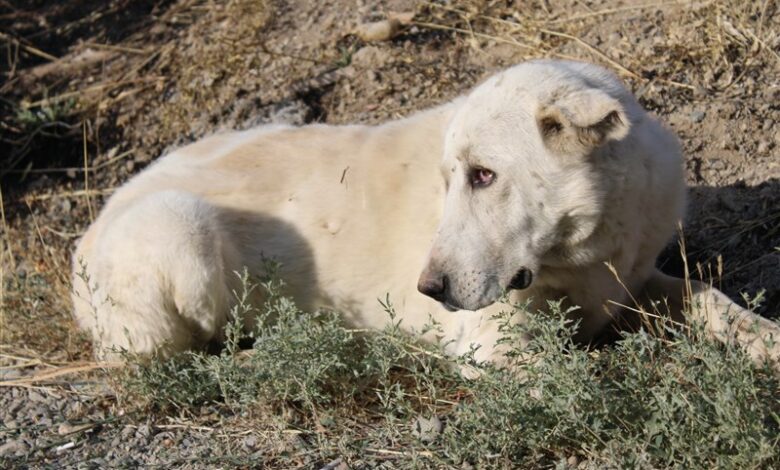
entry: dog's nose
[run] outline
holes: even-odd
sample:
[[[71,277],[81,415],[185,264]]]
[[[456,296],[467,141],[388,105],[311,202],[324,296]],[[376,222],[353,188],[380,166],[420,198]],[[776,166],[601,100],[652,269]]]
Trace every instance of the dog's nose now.
[[[419,292],[440,302],[444,302],[447,285],[447,276],[433,276],[424,276],[420,278],[417,288]]]
[[[509,289],[515,289],[520,290],[525,289],[531,285],[533,277],[531,270],[524,267],[519,270],[511,280],[509,284]]]

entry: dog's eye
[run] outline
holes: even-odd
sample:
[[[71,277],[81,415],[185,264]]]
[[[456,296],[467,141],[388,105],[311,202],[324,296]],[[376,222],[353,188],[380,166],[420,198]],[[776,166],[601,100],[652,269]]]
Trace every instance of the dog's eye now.
[[[469,179],[471,186],[475,188],[479,188],[488,186],[494,182],[495,178],[495,173],[489,169],[483,168],[472,168],[469,175]]]

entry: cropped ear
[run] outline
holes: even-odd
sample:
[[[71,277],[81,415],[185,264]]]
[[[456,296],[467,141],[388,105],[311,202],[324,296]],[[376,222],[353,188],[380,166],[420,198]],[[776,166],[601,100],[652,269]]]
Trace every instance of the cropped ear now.
[[[549,104],[541,107],[537,114],[537,122],[542,137],[546,145],[554,151],[561,154],[586,153],[609,140],[620,140],[628,134],[630,125],[622,105],[618,100],[597,89],[587,89],[566,94],[556,99]]]

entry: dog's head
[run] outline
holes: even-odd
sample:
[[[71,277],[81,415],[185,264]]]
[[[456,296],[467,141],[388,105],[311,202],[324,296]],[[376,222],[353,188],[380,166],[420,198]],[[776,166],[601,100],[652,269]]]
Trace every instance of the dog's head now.
[[[599,223],[605,202],[605,189],[609,184],[595,159],[606,153],[595,151],[627,136],[630,125],[622,98],[628,94],[615,78],[600,68],[583,64],[541,61],[522,64],[493,77],[474,90],[455,114],[446,133],[442,170],[447,184],[444,213],[425,268],[419,280],[418,289],[451,309],[477,310],[494,302],[508,289],[523,289],[532,284],[542,265],[559,262],[576,254],[572,248],[590,237]]]

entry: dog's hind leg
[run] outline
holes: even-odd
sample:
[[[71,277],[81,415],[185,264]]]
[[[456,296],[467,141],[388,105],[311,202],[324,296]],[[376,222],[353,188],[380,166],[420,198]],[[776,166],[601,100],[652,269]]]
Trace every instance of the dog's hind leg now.
[[[92,226],[80,243],[74,258],[74,303],[76,319],[82,327],[92,331],[98,358],[110,358],[113,351],[124,349],[143,354],[155,352],[164,354],[200,346],[220,336],[229,312],[231,300],[228,275],[235,269],[236,256],[230,241],[218,222],[217,209],[193,194],[180,191],[163,191],[148,195],[121,208],[116,208]]]

